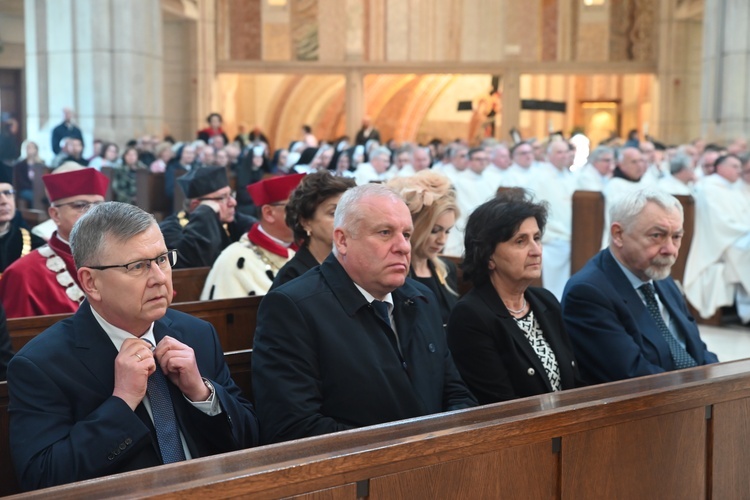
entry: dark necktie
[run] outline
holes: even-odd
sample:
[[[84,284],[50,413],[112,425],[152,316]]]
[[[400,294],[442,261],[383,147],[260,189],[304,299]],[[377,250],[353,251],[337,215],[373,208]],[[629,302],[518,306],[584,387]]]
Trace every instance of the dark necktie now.
[[[650,283],[646,283],[639,287],[645,298],[647,307],[651,315],[655,321],[660,332],[668,344],[676,368],[679,369],[697,366],[696,362],[686,350],[670,332],[661,315],[655,296],[654,286]]]
[[[392,330],[392,327],[388,310],[388,306],[385,302],[377,300],[372,300],[371,304],[379,319],[383,321],[387,325],[390,330]]]
[[[182,461],[186,459],[180,438],[179,432],[166,377],[156,361],[156,371],[148,378],[147,391],[151,407],[154,425],[164,464]]]

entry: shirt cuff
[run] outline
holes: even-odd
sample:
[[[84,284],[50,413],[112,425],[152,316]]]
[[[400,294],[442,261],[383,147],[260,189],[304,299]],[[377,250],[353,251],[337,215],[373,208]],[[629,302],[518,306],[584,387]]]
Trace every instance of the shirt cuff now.
[[[212,383],[207,379],[203,377],[203,382],[209,389],[211,393],[207,400],[198,402],[193,402],[183,394],[183,397],[193,406],[200,411],[210,416],[215,416],[222,413],[222,410],[218,398],[215,397],[215,389]]]

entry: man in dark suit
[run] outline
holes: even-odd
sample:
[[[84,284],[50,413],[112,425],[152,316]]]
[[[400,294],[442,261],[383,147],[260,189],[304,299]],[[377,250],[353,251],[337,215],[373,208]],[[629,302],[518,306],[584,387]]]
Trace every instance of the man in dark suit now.
[[[437,300],[427,287],[407,278],[410,262],[411,216],[405,203],[385,186],[371,184],[351,189],[340,198],[334,218],[334,252],[318,267],[267,294],[260,306],[254,342],[253,365],[253,387],[261,423],[262,443],[278,442],[474,406],[476,401],[459,376],[447,347]]]
[[[622,197],[611,207],[610,245],[590,260],[566,285],[562,303],[565,326],[573,342],[575,355],[583,378],[590,383],[602,383],[717,362],[717,356],[710,352],[700,338],[698,329],[677,286],[669,274],[678,254],[683,234],[683,213],[681,204],[672,196],[660,191],[641,189]]]
[[[53,152],[57,155],[61,152],[61,142],[63,138],[72,137],[81,140],[81,146],[83,146],[83,136],[81,130],[75,125],[74,120],[75,112],[69,108],[64,108],[63,111],[64,118],[63,122],[58,125],[53,129],[51,139],[51,144]]]
[[[230,377],[215,330],[208,323],[168,309],[172,297],[171,266],[175,264],[176,252],[167,249],[154,217],[128,204],[106,203],[93,208],[77,221],[70,237],[79,280],[87,298],[74,316],[54,325],[27,344],[10,362],[8,373],[11,454],[22,488],[29,490],[246,448],[258,443],[258,424],[252,408]]]

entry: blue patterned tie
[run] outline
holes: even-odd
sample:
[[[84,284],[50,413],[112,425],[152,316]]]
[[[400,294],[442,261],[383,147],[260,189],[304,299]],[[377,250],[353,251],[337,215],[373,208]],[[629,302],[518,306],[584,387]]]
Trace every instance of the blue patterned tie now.
[[[668,344],[676,369],[682,369],[697,366],[696,362],[693,358],[670,332],[661,315],[655,296],[654,288],[651,283],[646,283],[639,287],[645,298],[648,310],[655,321],[660,332]]]
[[[176,419],[171,399],[167,380],[157,362],[155,372],[148,378],[147,391],[151,407],[154,425],[164,464],[182,461],[186,459],[180,438]]]

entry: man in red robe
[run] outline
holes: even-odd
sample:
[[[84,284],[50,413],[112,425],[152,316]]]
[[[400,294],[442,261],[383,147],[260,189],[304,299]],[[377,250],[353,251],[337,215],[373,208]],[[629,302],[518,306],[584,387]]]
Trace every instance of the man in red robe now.
[[[51,205],[48,211],[57,228],[48,243],[16,261],[6,269],[0,281],[0,298],[8,318],[75,312],[84,297],[79,285],[75,266],[68,241],[70,232],[78,219],[92,206],[103,202],[109,182],[107,177],[94,169],[63,165],[52,174],[42,176]]]

